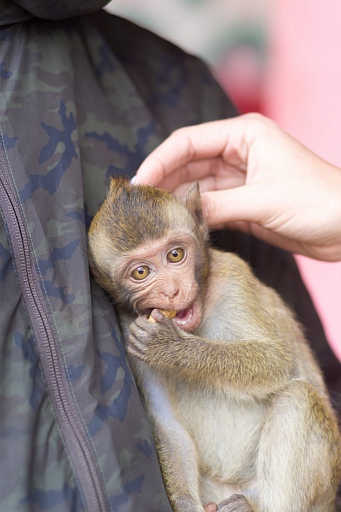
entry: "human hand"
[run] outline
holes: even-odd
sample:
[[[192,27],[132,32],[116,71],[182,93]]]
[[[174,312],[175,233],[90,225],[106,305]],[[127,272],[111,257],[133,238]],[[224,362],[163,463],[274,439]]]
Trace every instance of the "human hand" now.
[[[202,195],[203,213],[210,228],[228,227],[251,233],[268,242],[290,251],[300,253],[318,259],[333,261],[341,260],[341,170],[321,159],[283,131],[272,121],[258,114],[249,114],[235,118],[179,129],[146,158],[137,173],[137,183],[154,185],[178,192],[194,181],[199,182]]]

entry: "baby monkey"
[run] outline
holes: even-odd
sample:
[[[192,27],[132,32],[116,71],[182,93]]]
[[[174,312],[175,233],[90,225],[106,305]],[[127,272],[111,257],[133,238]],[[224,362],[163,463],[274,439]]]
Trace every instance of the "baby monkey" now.
[[[320,371],[309,349],[301,329],[292,313],[275,292],[257,280],[246,263],[235,255],[209,248],[207,228],[203,220],[198,187],[193,187],[182,202],[164,190],[146,186],[132,186],[124,178],[113,178],[107,198],[93,220],[89,233],[90,265],[96,280],[113,298],[119,313],[130,363],[152,419],[158,454],[169,499],[175,512],[203,512],[206,501],[218,503],[219,512],[332,512],[340,476],[340,438],[337,423],[329,401]],[[167,318],[162,311],[169,312],[173,318]]]

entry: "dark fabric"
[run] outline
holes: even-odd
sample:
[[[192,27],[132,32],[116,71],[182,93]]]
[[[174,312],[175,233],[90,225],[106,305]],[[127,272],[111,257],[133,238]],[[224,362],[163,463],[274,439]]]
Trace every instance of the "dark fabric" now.
[[[27,21],[9,25],[0,30],[0,168],[0,206],[3,221],[0,225],[0,395],[0,507],[7,511],[58,511],[104,510],[153,512],[170,510],[163,486],[150,428],[128,366],[115,314],[111,302],[90,278],[87,257],[87,227],[106,194],[109,175],[117,173],[132,176],[145,156],[176,126],[232,115],[234,110],[203,64],[146,31],[102,12],[58,22],[32,18]]]
[[[27,20],[34,17],[50,20],[61,20],[77,16],[91,13],[96,11],[107,4],[109,0],[85,0],[81,1],[77,0],[19,0],[15,1],[11,0],[0,0],[0,26],[3,26]]]
[[[26,11],[11,3],[0,0],[0,73],[0,419],[0,509],[7,512],[74,511],[161,512],[170,510],[163,486],[149,424],[128,366],[115,313],[110,300],[89,276],[86,233],[91,219],[105,197],[109,176],[116,174],[132,176],[146,155],[177,127],[236,115],[233,106],[201,62],[158,37],[126,21],[101,11],[56,22],[39,19],[43,2],[20,2]],[[321,327],[297,272],[292,257],[248,237],[221,231],[218,242],[225,247],[239,252],[251,262],[259,276],[276,287],[293,305],[309,331],[312,343],[323,356],[326,375],[332,375],[337,365],[325,341]],[[67,3],[66,18],[79,12],[75,1]],[[88,12],[89,2],[79,2],[80,7]],[[49,17],[61,17],[57,8]]]

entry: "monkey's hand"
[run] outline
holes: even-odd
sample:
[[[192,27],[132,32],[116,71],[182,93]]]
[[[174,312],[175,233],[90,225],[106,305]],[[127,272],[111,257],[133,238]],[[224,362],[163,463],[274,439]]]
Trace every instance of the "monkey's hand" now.
[[[171,356],[176,343],[183,339],[183,335],[181,331],[171,319],[167,318],[158,310],[153,310],[153,317],[156,322],[150,322],[147,318],[140,316],[131,324],[130,328],[128,348],[128,352],[144,362],[153,366],[159,366],[158,361],[162,358]]]

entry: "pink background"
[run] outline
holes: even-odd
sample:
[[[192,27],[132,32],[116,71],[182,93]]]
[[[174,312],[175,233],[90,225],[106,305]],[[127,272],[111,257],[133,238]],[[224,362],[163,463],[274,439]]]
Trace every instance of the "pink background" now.
[[[271,18],[268,74],[265,79],[264,104],[266,113],[275,119],[285,129],[325,159],[341,167],[341,7],[341,3],[336,0],[287,0],[283,2],[276,2],[276,7]],[[337,355],[341,360],[341,263],[327,263],[314,261],[303,257],[297,259],[303,276],[323,321],[326,333]]]

